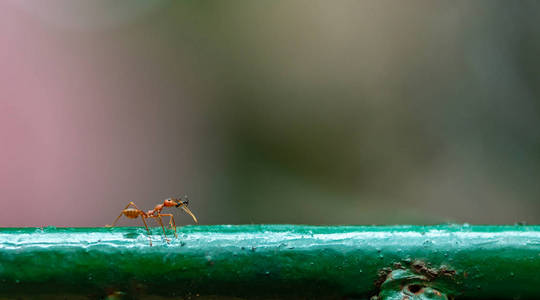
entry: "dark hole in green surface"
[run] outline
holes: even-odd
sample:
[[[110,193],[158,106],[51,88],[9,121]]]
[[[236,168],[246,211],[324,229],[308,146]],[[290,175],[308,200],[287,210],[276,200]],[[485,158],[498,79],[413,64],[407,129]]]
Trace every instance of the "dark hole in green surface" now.
[[[408,290],[412,293],[417,294],[421,293],[423,289],[423,286],[422,286],[418,284],[413,284],[408,286]]]

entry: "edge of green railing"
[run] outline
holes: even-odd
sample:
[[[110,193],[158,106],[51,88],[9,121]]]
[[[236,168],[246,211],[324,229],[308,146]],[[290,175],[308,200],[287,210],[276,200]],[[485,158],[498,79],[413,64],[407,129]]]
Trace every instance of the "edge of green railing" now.
[[[153,246],[149,245],[146,229],[138,227],[106,228],[0,228],[0,296],[52,294],[72,294],[99,298],[109,296],[138,297],[142,295],[154,295],[166,297],[193,297],[214,295],[247,298],[313,298],[436,299],[540,299],[540,226],[476,226],[447,224],[434,226],[315,226],[293,225],[244,225],[186,226],[179,229],[179,238],[174,238],[171,231],[167,232],[172,242],[166,243],[159,228],[152,229]]]

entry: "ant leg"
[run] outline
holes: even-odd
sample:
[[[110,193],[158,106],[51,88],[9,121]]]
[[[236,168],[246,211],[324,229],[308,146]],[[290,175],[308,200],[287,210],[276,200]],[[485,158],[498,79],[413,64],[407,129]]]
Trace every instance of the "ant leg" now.
[[[161,216],[168,216],[170,217],[169,224],[172,230],[173,229],[174,229],[174,233],[176,238],[178,238],[175,222],[172,214],[161,214]]]
[[[123,210],[120,214],[115,220],[112,224],[112,225],[107,224],[107,225],[104,226],[106,227],[114,227],[116,223],[120,218],[123,214]]]
[[[141,215],[141,218],[145,226],[148,233],[149,243],[150,241],[150,246],[152,246],[151,232],[150,231],[145,220],[146,218],[146,217]]]
[[[170,218],[170,222],[172,222],[171,228],[172,227],[174,227],[174,233],[176,238],[178,238],[176,225],[172,214],[171,214]]]
[[[161,226],[165,237],[165,239],[167,242],[168,243],[170,242],[167,237],[165,229],[162,221],[161,214],[159,214],[156,216],[153,217],[156,218]]]
[[[134,207],[136,209],[140,211],[142,211],[141,209],[136,206],[133,202],[130,202],[124,209],[124,210],[128,208],[130,205]]]

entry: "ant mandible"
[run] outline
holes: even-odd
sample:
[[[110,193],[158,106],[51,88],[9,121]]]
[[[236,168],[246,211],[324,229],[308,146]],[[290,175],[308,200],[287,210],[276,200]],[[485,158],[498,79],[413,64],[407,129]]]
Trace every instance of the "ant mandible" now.
[[[170,227],[174,230],[175,237],[177,237],[176,226],[173,216],[173,214],[162,214],[161,211],[166,207],[175,207],[183,209],[187,213],[191,216],[196,224],[198,221],[194,214],[187,208],[189,201],[185,195],[185,200],[180,199],[172,198],[165,199],[163,203],[155,206],[154,209],[145,212],[140,209],[131,201],[121,212],[112,225],[106,225],[106,227],[113,227],[120,218],[123,215],[129,218],[135,219],[140,216],[143,222],[148,233],[150,244],[152,247],[152,241],[150,236],[150,232],[147,224],[146,219],[150,218],[154,218],[158,221],[162,228],[165,236],[165,240],[169,242],[166,235],[165,228],[162,221],[162,217],[170,216],[169,223]]]

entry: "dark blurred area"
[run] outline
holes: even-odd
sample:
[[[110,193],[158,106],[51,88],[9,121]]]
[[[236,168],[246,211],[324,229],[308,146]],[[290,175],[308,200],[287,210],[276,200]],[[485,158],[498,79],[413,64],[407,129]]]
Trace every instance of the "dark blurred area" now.
[[[465,1],[156,1],[54,0],[46,1],[0,1],[0,207],[3,212],[0,226],[101,226],[112,221],[130,200],[147,210],[168,196],[190,195],[190,206],[202,223],[423,224],[449,222],[489,223],[540,222],[540,1]],[[122,225],[141,225],[139,220],[123,220]],[[181,216],[178,223],[190,223],[189,216]]]

